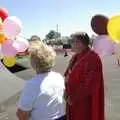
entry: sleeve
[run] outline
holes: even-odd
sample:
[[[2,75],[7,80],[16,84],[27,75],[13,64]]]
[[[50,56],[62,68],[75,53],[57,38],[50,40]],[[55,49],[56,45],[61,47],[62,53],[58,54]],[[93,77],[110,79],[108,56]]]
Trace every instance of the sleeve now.
[[[87,96],[91,94],[94,94],[96,90],[97,91],[99,89],[101,80],[102,78],[102,64],[100,60],[96,59],[92,60],[94,59],[90,60],[87,64],[86,62],[84,69],[83,74],[80,81],[80,86],[71,94],[71,98],[74,99],[79,99],[79,98]]]
[[[33,83],[32,83],[28,81],[27,81],[20,97],[20,99],[18,104],[18,108],[25,111],[31,111],[33,107],[34,101],[35,103],[36,95],[36,90]]]
[[[67,68],[64,73],[64,77],[66,77],[68,73],[69,68],[67,66]]]

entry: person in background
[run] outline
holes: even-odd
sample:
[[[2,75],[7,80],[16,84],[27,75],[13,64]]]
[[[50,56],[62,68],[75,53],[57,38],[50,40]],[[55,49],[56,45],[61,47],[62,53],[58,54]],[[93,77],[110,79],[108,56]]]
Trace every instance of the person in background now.
[[[68,55],[67,50],[65,50],[64,58],[65,57],[69,56]]]
[[[73,36],[73,46],[75,53],[75,54],[72,58],[64,75],[65,77],[65,90],[64,97],[66,101],[66,110],[67,120],[104,120],[104,84],[103,77],[102,64],[100,59],[98,55],[88,47],[90,42],[89,35],[88,37],[87,33],[81,32],[79,33],[75,33]]]
[[[19,101],[18,106],[17,113],[16,113],[19,120],[65,120],[65,108],[63,96],[64,90],[64,79],[61,74],[55,72],[51,70],[55,63],[55,58],[56,54],[52,48],[39,41],[37,41],[31,43],[29,51],[30,57],[31,66],[34,68],[37,74],[37,75],[30,80],[26,81],[25,86]]]
[[[119,67],[120,65],[120,58],[117,58],[117,63]]]

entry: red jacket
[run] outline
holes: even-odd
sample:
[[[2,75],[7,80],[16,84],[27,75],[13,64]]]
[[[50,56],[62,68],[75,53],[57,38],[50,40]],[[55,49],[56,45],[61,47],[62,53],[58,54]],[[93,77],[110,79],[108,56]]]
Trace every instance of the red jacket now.
[[[102,68],[102,64],[100,59],[98,55],[94,52],[89,49],[86,49],[83,53],[79,54],[77,54],[72,58],[71,63],[67,69],[65,73],[66,81],[66,92],[71,102],[71,104],[70,104],[67,103],[66,109],[67,107],[67,116],[68,120],[104,120],[104,85]]]

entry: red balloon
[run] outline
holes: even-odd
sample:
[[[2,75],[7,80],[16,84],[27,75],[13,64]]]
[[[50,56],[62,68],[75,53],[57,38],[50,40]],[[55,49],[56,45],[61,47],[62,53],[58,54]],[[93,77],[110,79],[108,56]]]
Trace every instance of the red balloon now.
[[[8,11],[4,8],[0,8],[0,16],[3,21],[8,17]]]
[[[93,16],[93,17],[91,21],[91,25],[92,29],[96,34],[100,35],[104,35],[108,34],[107,30],[107,26],[109,18],[103,15],[97,15]]]

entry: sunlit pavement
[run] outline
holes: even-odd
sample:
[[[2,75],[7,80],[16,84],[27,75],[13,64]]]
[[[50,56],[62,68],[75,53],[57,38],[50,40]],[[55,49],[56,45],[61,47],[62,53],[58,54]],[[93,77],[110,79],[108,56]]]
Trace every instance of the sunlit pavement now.
[[[117,61],[115,57],[113,56],[114,57],[109,57],[105,58],[103,62],[104,68],[104,69],[105,86],[106,104],[107,120],[120,120],[120,67],[117,66]]]
[[[120,67],[117,66],[117,62],[115,57],[113,55],[112,57],[108,57],[104,58],[103,63],[104,77],[105,83],[105,87],[106,105],[106,120],[120,120]],[[64,57],[64,56],[62,53],[61,55],[57,55],[56,60],[56,65],[54,69],[56,71],[61,73],[62,75],[64,72],[65,68],[67,65],[70,58],[71,57]],[[17,119],[15,115],[16,107],[16,105],[12,105],[14,106],[9,107],[5,112],[0,114],[0,120],[15,120]],[[15,74],[17,75],[17,76],[22,78],[23,79],[27,80],[34,76],[35,74],[35,72],[31,68],[29,69]],[[21,63],[22,65],[30,66],[29,62],[27,60],[23,60]]]

